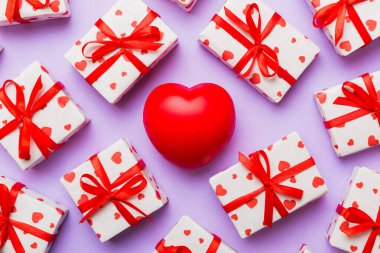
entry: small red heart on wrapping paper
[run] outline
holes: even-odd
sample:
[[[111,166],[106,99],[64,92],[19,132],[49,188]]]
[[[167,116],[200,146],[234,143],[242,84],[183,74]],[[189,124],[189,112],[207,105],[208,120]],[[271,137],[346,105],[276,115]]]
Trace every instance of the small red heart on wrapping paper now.
[[[200,245],[201,244],[203,244],[204,240],[203,238],[199,238]]]
[[[379,140],[377,139],[376,138],[374,135],[370,135],[372,136],[369,136],[368,141],[368,145],[371,146],[375,146],[379,144]]]
[[[290,164],[288,162],[284,161],[280,161],[278,167],[279,171],[283,172],[284,171],[290,168]]]
[[[230,51],[229,50],[225,50],[222,55],[222,59],[225,61],[226,61],[230,60],[234,58],[234,54]]]
[[[227,194],[227,190],[223,188],[223,186],[219,184],[219,186],[218,184],[215,190],[217,196],[225,196]]]
[[[231,219],[235,221],[239,220],[238,219],[238,215],[234,214],[232,216],[231,214]]]
[[[64,129],[68,131],[70,131],[72,126],[71,124],[68,124],[64,126]]]
[[[189,236],[191,234],[191,230],[184,230],[184,234],[187,236]]]
[[[323,179],[319,177],[315,177],[313,180],[312,184],[314,188],[317,188],[324,185],[325,183]]]
[[[64,180],[70,183],[75,179],[75,172],[70,172],[64,175]]]
[[[85,60],[81,60],[83,61],[77,62],[75,64],[76,69],[80,70],[78,71],[83,71],[85,70],[87,66],[87,62]]]
[[[122,162],[122,156],[121,152],[116,152],[112,155],[111,160],[116,164],[121,164]]]
[[[114,213],[114,219],[117,220],[121,217],[120,213]]]
[[[33,243],[29,246],[33,249],[36,249],[38,245],[37,244],[36,242]]]
[[[369,31],[375,31],[375,30],[377,26],[377,21],[373,20],[367,20],[366,23],[367,26]]]
[[[285,200],[284,203],[284,207],[285,205],[286,209],[291,210],[296,206],[296,201],[294,200]]]
[[[320,6],[320,0],[311,0],[311,2],[314,8],[316,8]]]
[[[251,201],[247,202],[247,206],[251,209],[252,209],[257,205],[258,201],[256,198],[253,198]]]
[[[38,223],[40,221],[44,218],[43,214],[39,212],[33,212],[32,216],[32,220],[34,223]]]
[[[350,246],[350,250],[353,252],[357,251],[358,247],[356,246]]]
[[[339,45],[340,48],[345,50],[346,52],[350,52],[352,48],[350,41],[342,41],[344,42],[340,43],[340,47]]]
[[[364,185],[363,182],[360,182],[356,184],[356,187],[360,189],[363,188]]]
[[[249,79],[252,84],[260,84],[261,82],[261,78],[259,74],[258,73],[254,73],[250,79]]]
[[[162,155],[166,159],[178,166],[189,169],[196,169],[205,165],[214,160],[231,138],[235,128],[235,110],[233,102],[229,94],[221,87],[215,84],[208,83],[200,84],[192,88],[188,88],[179,84],[168,83],[157,87],[149,96],[145,104],[144,111],[144,125],[149,138],[155,147]]]
[[[50,2],[49,6],[52,11],[56,13],[60,12],[59,11],[60,1],[56,0],[57,1]]]
[[[65,108],[67,104],[70,100],[69,97],[65,96],[60,96],[57,101],[58,101],[58,105],[62,108]]]

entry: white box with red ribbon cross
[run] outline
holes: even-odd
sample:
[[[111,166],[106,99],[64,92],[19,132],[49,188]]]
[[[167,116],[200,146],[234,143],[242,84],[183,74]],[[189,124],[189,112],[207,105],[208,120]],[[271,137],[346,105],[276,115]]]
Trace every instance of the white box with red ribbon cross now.
[[[246,238],[265,227],[271,227],[274,222],[290,214],[327,193],[327,189],[324,180],[321,176],[313,158],[312,158],[299,135],[295,131],[272,145],[263,150],[258,151],[248,156],[239,153],[239,162],[226,170],[221,172],[210,179],[210,183],[226,212],[242,238]]]

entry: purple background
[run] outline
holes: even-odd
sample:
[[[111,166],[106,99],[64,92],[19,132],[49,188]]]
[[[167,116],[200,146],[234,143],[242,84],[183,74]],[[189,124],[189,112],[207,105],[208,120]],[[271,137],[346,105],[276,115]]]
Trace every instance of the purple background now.
[[[67,62],[62,56],[115,1],[93,0],[72,1],[72,19],[48,21],[25,26],[0,28],[0,43],[6,48],[0,56],[0,81],[13,77],[33,61],[39,59],[66,87],[75,101],[79,103],[92,121],[48,161],[29,171],[21,171],[3,149],[0,153],[0,173],[20,181],[69,207],[71,211],[52,249],[51,253],[66,252],[152,252],[157,242],[166,235],[181,215],[187,214],[209,230],[220,235],[226,243],[240,252],[295,253],[302,243],[308,243],[316,253],[339,252],[330,246],[325,238],[326,230],[354,166],[361,165],[380,169],[378,147],[343,159],[336,157],[313,99],[313,93],[325,87],[329,87],[358,76],[366,72],[372,72],[380,69],[380,39],[346,58],[338,56],[324,34],[311,26],[312,15],[304,0],[283,1],[265,0],[268,4],[309,37],[321,47],[321,53],[280,105],[270,103],[243,80],[239,80],[236,75],[196,42],[197,36],[207,24],[214,13],[222,7],[224,0],[200,0],[191,14],[187,14],[167,0],[145,0],[151,8],[159,12],[166,23],[179,35],[180,45],[115,106],[109,104],[97,94]],[[211,176],[235,163],[238,151],[248,153],[266,146],[295,130],[299,132],[316,161],[330,189],[328,195],[279,222],[271,230],[266,229],[245,240],[241,240],[222,208],[207,181]],[[121,137],[128,137],[136,147],[171,200],[167,206],[153,215],[154,222],[144,221],[140,225],[121,234],[106,244],[100,243],[88,224],[78,225],[81,215],[74,203],[59,182],[59,178],[92,155],[113,143]],[[142,113],[146,97],[156,86],[166,82],[176,82],[191,86],[203,82],[215,82],[226,88],[235,101],[237,116],[236,130],[230,144],[213,163],[199,171],[191,173],[177,168],[163,159],[150,143],[143,128]]]

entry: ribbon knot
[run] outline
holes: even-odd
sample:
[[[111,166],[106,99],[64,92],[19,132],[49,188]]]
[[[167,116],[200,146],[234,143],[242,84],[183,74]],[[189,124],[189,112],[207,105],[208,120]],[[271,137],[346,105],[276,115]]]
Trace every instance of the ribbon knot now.
[[[155,248],[158,253],[192,253],[192,251],[188,248],[185,246],[165,246],[165,241],[163,238],[156,246],[156,248]]]
[[[111,183],[105,170],[100,160],[97,155],[90,158],[91,163],[99,180],[90,174],[84,174],[81,176],[80,183],[82,189],[86,192],[94,196],[94,197],[80,204],[79,207],[80,211],[85,214],[79,223],[82,223],[93,216],[101,207],[109,202],[112,202],[125,220],[132,226],[137,225],[139,220],[131,214],[131,212],[123,205],[125,205],[136,211],[145,217],[151,218],[128,200],[131,199],[129,198],[136,196],[145,189],[148,183],[145,177],[141,173],[145,166],[142,161],[135,165],[119,176],[115,181]]]
[[[377,118],[380,126],[380,101],[378,97],[376,89],[371,76],[367,73],[362,76],[366,89],[366,90],[356,84],[352,82],[345,82],[342,86],[342,91],[345,97],[338,97],[334,102],[334,104],[339,105],[352,107],[358,109],[350,113],[328,121],[325,121],[325,126],[329,129],[343,125],[346,123],[369,114],[374,114]]]
[[[94,63],[102,59],[109,54],[113,53],[112,56],[100,64],[86,79],[91,85],[95,82],[107,71],[114,65],[119,58],[123,56],[131,62],[142,74],[146,74],[150,69],[138,57],[133,54],[133,50],[140,50],[145,52],[150,51],[154,52],[160,49],[164,45],[158,41],[160,41],[162,35],[160,29],[156,26],[151,25],[158,16],[159,15],[150,10],[146,17],[140,22],[128,36],[124,34],[118,37],[115,32],[101,19],[100,19],[94,24],[106,38],[104,39],[99,39],[85,43],[82,48],[82,53],[85,58],[89,59]],[[90,55],[86,55],[86,51],[90,51]]]
[[[30,151],[31,139],[33,140],[43,155],[47,159],[53,151],[58,149],[63,145],[56,143],[39,127],[33,122],[32,116],[42,109],[63,89],[63,85],[60,82],[55,84],[48,90],[44,94],[40,94],[43,87],[41,75],[37,80],[30,95],[28,103],[26,104],[23,88],[18,84],[12,80],[7,80],[0,90],[0,100],[3,104],[14,117],[14,119],[6,123],[4,127],[0,128],[0,140],[15,130],[20,126],[19,145],[19,159],[29,160],[31,158]],[[14,104],[7,94],[7,86],[13,85],[16,91],[16,99]]]
[[[14,20],[15,21],[19,23],[24,24],[29,23],[29,21],[25,20],[21,17],[20,10],[22,6],[22,0],[7,0],[5,15],[9,23],[12,24]],[[42,9],[48,7],[50,3],[50,0],[46,0],[44,4],[38,0],[25,0],[25,2],[30,4],[34,9]]]
[[[380,234],[380,206],[377,215],[376,220],[373,220],[368,214],[361,210],[355,207],[345,208],[343,206],[339,205],[337,208],[336,212],[346,220],[350,223],[355,224],[354,226],[346,228],[342,231],[345,234],[349,237],[351,237],[370,231],[370,234],[362,252],[363,253],[371,253],[375,245],[376,239]]]
[[[315,165],[315,163],[312,157],[280,173],[273,177],[271,175],[271,169],[268,156],[263,150],[250,154],[249,158],[240,153],[239,154],[239,162],[252,173],[263,185],[263,186],[250,193],[247,194],[227,204],[223,207],[226,212],[229,213],[248,203],[264,192],[265,194],[264,220],[263,225],[271,227],[273,223],[273,214],[275,208],[277,210],[281,217],[286,217],[289,213],[277,194],[279,194],[296,199],[302,199],[303,194],[303,190],[296,188],[282,185],[282,183],[294,176],[299,174]],[[264,164],[262,163],[262,159],[264,160]]]
[[[360,18],[354,7],[357,4],[362,3],[369,0],[339,0],[336,2],[328,5],[322,8],[315,13],[313,20],[313,25],[317,28],[323,28],[327,26],[336,21],[334,42],[336,46],[343,37],[346,15],[346,13],[358,31],[363,41],[367,44],[372,41],[372,39],[366,28]]]

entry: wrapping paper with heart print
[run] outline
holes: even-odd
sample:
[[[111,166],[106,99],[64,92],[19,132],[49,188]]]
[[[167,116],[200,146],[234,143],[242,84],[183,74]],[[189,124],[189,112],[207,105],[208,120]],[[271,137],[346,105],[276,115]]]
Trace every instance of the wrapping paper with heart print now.
[[[196,4],[198,0],[170,0],[175,3],[180,7],[187,12],[189,12],[193,9]]]
[[[279,65],[284,69],[288,71],[293,78],[298,79],[319,53],[319,48],[303,34],[298,31],[282,18],[279,23],[263,42],[275,51],[279,60]],[[246,53],[247,49],[223,29],[219,27],[212,21],[199,36],[199,40],[207,49],[231,68],[234,68]],[[280,102],[292,86],[283,79],[277,76],[266,78],[261,72],[256,61],[253,71],[245,80],[271,101],[276,103]],[[242,0],[240,1],[228,0],[225,6],[241,19],[242,21],[246,22],[245,12],[248,5],[255,3],[259,6],[262,22],[262,31],[275,12],[262,2],[257,0]],[[224,8],[217,14],[230,23],[230,19],[226,16]],[[251,41],[253,41],[251,37],[245,32],[238,30],[243,34]],[[250,62],[243,70],[243,73],[249,69]],[[257,12],[253,17],[256,18]]]
[[[356,4],[354,7],[366,29],[373,40],[380,37],[380,0],[367,0],[362,3]],[[365,45],[365,43],[358,32],[358,31],[348,16],[346,15],[344,27],[343,37],[334,48],[339,55],[346,56],[357,50]],[[324,7],[330,4],[336,3],[338,0],[306,0],[314,14],[319,10]],[[329,39],[334,46],[335,44],[335,34],[336,20],[323,29],[324,32]]]
[[[10,218],[16,221],[24,223],[54,235],[58,233],[63,222],[68,212],[67,208],[53,201],[42,195],[31,190],[24,186],[19,194],[15,202],[15,210],[11,213]],[[26,252],[41,253],[47,253],[53,242],[49,243],[33,235],[26,233],[19,229],[15,228],[16,233],[21,242]],[[7,240],[4,246],[1,250],[2,253],[14,253],[15,251],[10,240]],[[16,182],[1,175],[0,180],[0,184],[4,184],[10,189]]]
[[[231,202],[264,186],[250,171],[239,162],[226,170],[214,176],[210,179],[210,183],[216,194],[223,206]],[[310,158],[310,155],[298,133],[294,132],[268,147],[264,150],[268,157],[271,170],[271,178],[282,172]],[[291,213],[297,210],[327,193],[327,188],[318,170],[316,164],[306,170],[280,184],[303,190],[303,197],[300,199],[293,199],[289,197],[278,194],[279,198],[289,213]],[[228,215],[242,238],[245,238],[266,227],[263,223],[264,217],[265,193],[262,193],[239,208],[229,213]],[[281,219],[281,215],[274,209],[273,222]]]
[[[380,136],[380,129],[378,119],[374,113],[365,115],[354,120],[349,121],[342,125],[328,129],[329,134],[336,154],[340,157],[352,154],[361,151],[379,144]],[[336,119],[342,116],[347,115],[357,110],[359,108],[334,104],[334,101],[339,97],[344,97],[344,94],[342,90],[342,85],[339,85],[316,93],[315,96],[318,107],[324,121],[328,121]],[[380,89],[380,71],[370,74],[375,88],[378,92]],[[360,77],[351,81],[353,83],[363,88],[367,92],[364,80]]]
[[[59,18],[63,18],[70,17],[71,15],[69,1],[67,0],[51,0],[48,6],[44,8],[37,9],[32,6],[25,0],[20,0],[21,4],[20,14],[23,19],[29,21],[27,22],[32,22],[41,21]],[[5,15],[6,9],[9,0],[0,1],[0,26],[4,26],[20,24],[17,22],[13,22],[10,24]],[[47,1],[43,0],[40,3],[44,3]]]
[[[106,149],[97,154],[112,184],[119,176],[130,168],[138,163],[141,159],[132,145],[125,139],[121,139]],[[120,214],[113,203],[109,201],[88,220],[88,222],[102,243],[108,240],[131,226]],[[148,215],[163,207],[168,201],[168,199],[156,182],[153,176],[146,167],[141,173],[146,179],[148,183],[145,189],[136,196],[131,197],[127,200]],[[61,182],[74,201],[79,205],[94,196],[86,192],[81,188],[80,181],[83,174],[90,174],[97,178],[93,167],[90,161],[87,161],[68,173],[61,178]],[[127,207],[133,216],[139,218],[143,218],[140,213],[133,209]]]
[[[312,253],[312,252],[307,245],[304,244],[304,246],[303,244],[298,252],[299,253]]]
[[[63,143],[80,130],[88,121],[80,108],[75,104],[64,90],[61,90],[44,108],[36,112],[32,117],[32,121],[48,135],[55,143]],[[41,76],[42,78],[43,87],[39,94],[43,94],[56,83],[56,82],[47,69],[38,62],[34,62],[29,66],[19,75],[13,80],[23,88],[26,104],[29,100],[29,97],[38,78]],[[45,159],[43,155],[33,140],[31,139],[30,160],[19,159],[19,142],[20,130],[16,129],[0,141],[1,145],[5,148],[18,165],[24,170],[34,167]],[[3,126],[15,118],[14,117],[5,106],[0,103],[0,126]],[[9,97],[15,104],[16,94],[14,87],[8,86],[6,90]]]
[[[124,56],[116,61],[110,69],[109,69],[96,81],[92,85],[108,102],[115,103],[120,100],[123,95],[129,91],[142,76],[141,72]],[[138,24],[146,17],[150,10],[141,0],[127,1],[120,0],[101,18],[117,35],[122,37],[130,35]],[[82,38],[76,42],[76,45],[69,50],[65,55],[66,58],[85,79],[106,60],[113,56],[117,50],[108,54],[99,60],[95,62],[83,56],[82,49],[87,42],[97,40],[101,41],[108,40],[104,34],[95,26]],[[152,68],[172,50],[178,43],[177,35],[158,17],[152,22],[152,26],[158,27],[161,33],[161,39],[158,43],[164,44],[156,51],[151,51],[145,52],[141,50],[131,50],[131,52],[141,60],[147,67]]]
[[[190,218],[186,216],[183,216],[164,239],[164,246],[166,247],[175,246],[173,247],[183,246],[187,247],[191,252],[198,253],[208,253],[209,246],[210,246],[214,239],[214,236]],[[237,253],[235,251],[225,244],[226,243],[221,242],[216,252],[213,251],[213,253]],[[160,253],[159,251],[155,250],[154,253]]]
[[[368,214],[375,221],[379,210],[380,200],[379,196],[380,174],[377,172],[364,167],[356,167],[350,179],[348,188],[342,199],[341,205],[346,208],[352,207],[356,207]],[[349,252],[362,252],[365,245],[370,235],[371,230],[366,231],[358,235],[348,237],[343,231],[349,227],[355,226],[355,224],[350,224],[341,216],[337,214],[336,215],[329,227],[327,237],[331,245],[344,251]],[[380,237],[377,236],[375,244],[371,252],[374,253],[379,253],[380,249],[378,246],[380,242]]]

